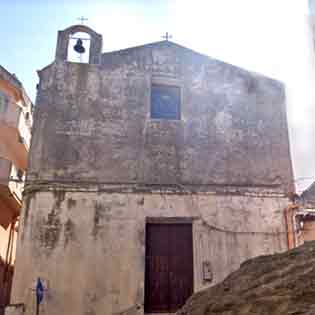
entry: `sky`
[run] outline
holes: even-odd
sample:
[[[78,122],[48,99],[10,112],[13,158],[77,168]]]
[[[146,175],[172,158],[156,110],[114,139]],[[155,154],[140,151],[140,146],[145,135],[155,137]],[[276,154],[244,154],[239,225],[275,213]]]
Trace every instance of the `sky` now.
[[[53,61],[56,47],[57,31],[78,23],[80,15],[89,19],[85,23],[103,35],[103,52],[110,51],[162,40],[161,36],[168,31],[173,37],[173,41],[214,58],[281,80],[286,84],[289,130],[294,170],[297,186],[299,192],[315,180],[315,149],[313,137],[315,130],[313,119],[315,112],[315,94],[313,87],[315,80],[315,57],[309,24],[307,0],[152,0],[0,0],[0,36],[1,40],[0,63],[8,70],[18,76],[33,101],[36,95],[37,71]]]

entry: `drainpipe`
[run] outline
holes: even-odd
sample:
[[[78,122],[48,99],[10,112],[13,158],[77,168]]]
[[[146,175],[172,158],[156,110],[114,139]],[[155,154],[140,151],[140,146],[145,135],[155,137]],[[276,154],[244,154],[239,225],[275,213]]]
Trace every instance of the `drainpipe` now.
[[[14,236],[15,226],[18,218],[14,218],[10,225],[9,235],[8,242],[6,250],[6,255],[4,263],[4,269],[2,283],[2,294],[1,299],[5,304],[9,296],[9,270],[12,262],[13,250],[14,240]]]
[[[284,209],[284,215],[286,227],[287,239],[287,243],[288,249],[291,249],[296,247],[297,245],[296,235],[295,231],[294,216],[294,212],[299,208],[298,204],[297,204],[293,202],[293,203],[288,206],[288,207]]]

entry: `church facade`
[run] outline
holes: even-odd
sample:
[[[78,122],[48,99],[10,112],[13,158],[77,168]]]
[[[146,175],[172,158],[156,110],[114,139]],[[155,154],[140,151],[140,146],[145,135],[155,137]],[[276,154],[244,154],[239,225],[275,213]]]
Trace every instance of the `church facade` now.
[[[52,314],[85,315],[174,313],[192,293],[201,290],[222,280],[245,260],[258,255],[278,252],[288,249],[283,211],[288,203],[287,193],[292,189],[293,179],[286,116],[284,86],[279,82],[208,57],[169,41],[163,41],[109,53],[102,53],[102,36],[85,26],[78,25],[59,32],[55,61],[40,71],[30,158],[18,244],[16,265],[11,303],[25,303],[25,312],[32,315],[35,311],[34,284],[38,278],[42,279],[45,289],[40,311]],[[84,32],[90,36],[89,60],[86,64],[67,61],[69,41],[77,32]]]

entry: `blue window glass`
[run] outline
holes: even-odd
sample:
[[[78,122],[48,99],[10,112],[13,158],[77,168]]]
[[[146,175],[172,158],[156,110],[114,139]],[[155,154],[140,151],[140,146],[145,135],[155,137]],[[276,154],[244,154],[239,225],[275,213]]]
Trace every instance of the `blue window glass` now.
[[[180,120],[180,88],[174,86],[156,85],[152,85],[151,90],[151,118],[158,119]]]

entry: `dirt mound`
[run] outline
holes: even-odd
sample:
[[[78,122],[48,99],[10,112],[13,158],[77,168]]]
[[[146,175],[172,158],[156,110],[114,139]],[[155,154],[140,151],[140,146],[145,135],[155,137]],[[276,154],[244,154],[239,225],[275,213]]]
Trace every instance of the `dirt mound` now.
[[[315,241],[311,241],[300,247],[281,254],[262,256],[247,261],[241,265],[240,269],[228,276],[224,281],[217,285],[201,292],[195,294],[188,300],[186,304],[177,314],[182,315],[274,315],[315,315]]]

